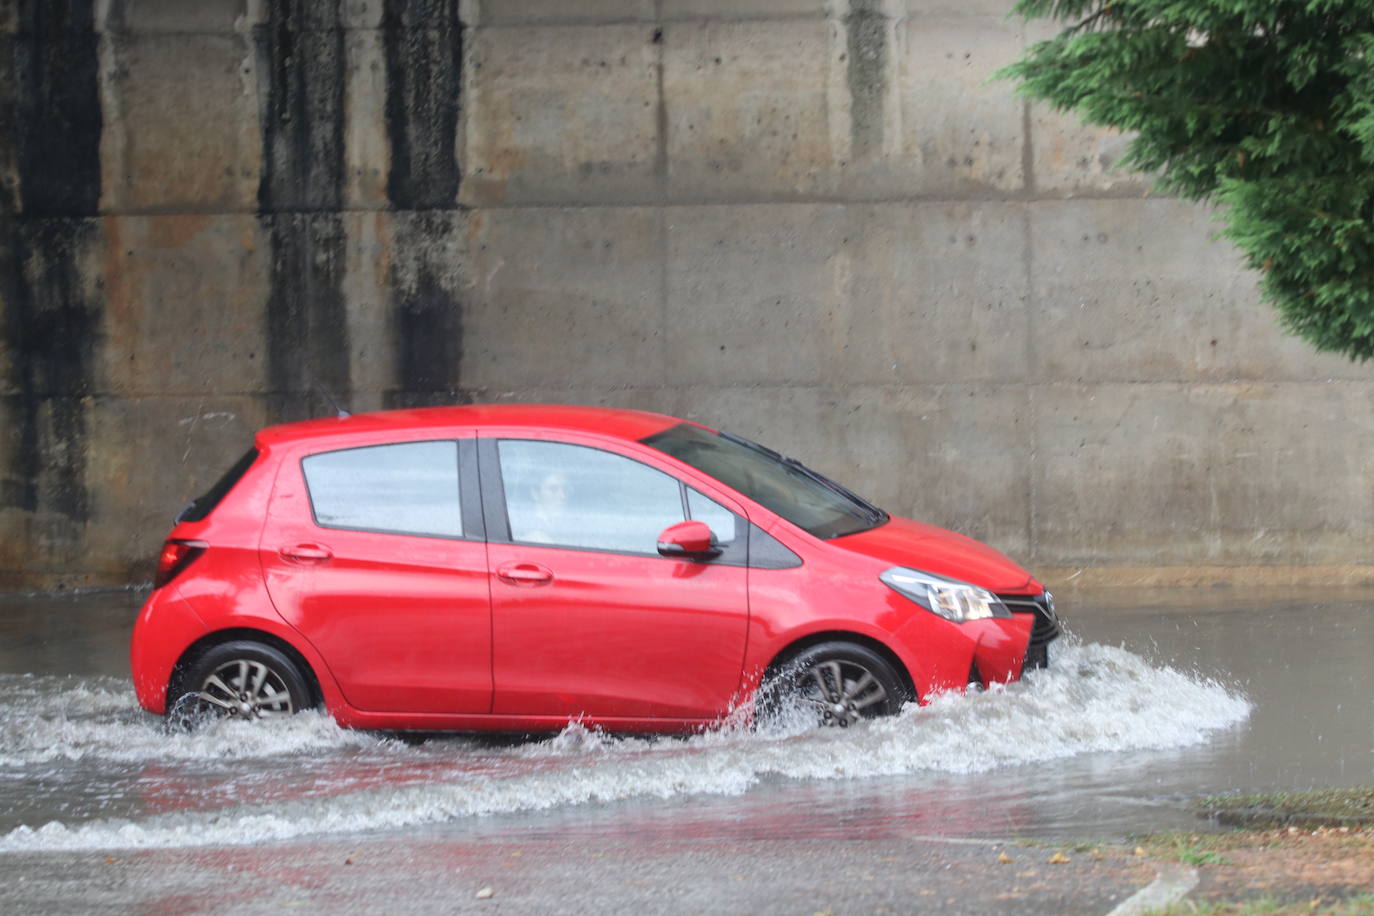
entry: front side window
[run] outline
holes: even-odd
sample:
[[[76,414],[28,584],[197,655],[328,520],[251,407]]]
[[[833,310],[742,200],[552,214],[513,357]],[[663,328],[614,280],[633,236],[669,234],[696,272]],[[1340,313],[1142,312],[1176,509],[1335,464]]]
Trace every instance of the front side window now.
[[[688,506],[691,519],[705,522],[711,530],[719,546],[724,547],[733,543],[737,536],[737,523],[743,521],[729,509],[694,489],[689,487],[687,491]]]
[[[446,537],[462,537],[462,518],[459,493],[457,443],[452,441],[399,443],[315,454],[304,459],[302,465],[316,522],[323,527]]]
[[[680,484],[675,478],[632,459],[590,447],[534,440],[501,440],[498,449],[511,539],[516,542],[640,554],[657,555],[657,537],[664,528],[685,519]]]

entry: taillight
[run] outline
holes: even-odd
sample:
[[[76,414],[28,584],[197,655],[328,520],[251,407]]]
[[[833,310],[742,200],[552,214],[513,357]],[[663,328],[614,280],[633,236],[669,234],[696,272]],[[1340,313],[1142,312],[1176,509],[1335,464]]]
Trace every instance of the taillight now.
[[[160,553],[154,581],[154,588],[160,588],[170,582],[206,550],[208,544],[202,541],[168,540],[164,544]]]

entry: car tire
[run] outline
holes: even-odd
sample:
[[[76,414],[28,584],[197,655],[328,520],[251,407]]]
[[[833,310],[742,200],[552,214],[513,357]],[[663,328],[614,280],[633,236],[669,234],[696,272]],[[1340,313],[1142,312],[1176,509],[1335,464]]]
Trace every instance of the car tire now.
[[[169,725],[179,728],[190,728],[210,719],[225,717],[252,719],[272,718],[289,715],[314,707],[315,702],[308,684],[300,669],[285,653],[267,644],[245,640],[236,640],[212,647],[198,657],[178,680],[177,694],[168,705]]]
[[[843,641],[828,641],[807,647],[771,667],[759,692],[758,712],[763,721],[799,710],[806,716],[815,715],[817,725],[828,727],[848,727],[862,720],[896,714],[910,697],[910,691],[892,664],[880,654],[865,646]]]

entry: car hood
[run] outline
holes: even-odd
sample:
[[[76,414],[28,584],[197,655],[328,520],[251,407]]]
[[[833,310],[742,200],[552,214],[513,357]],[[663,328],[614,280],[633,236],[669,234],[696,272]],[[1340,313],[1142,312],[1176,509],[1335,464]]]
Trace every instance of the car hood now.
[[[996,549],[963,535],[931,525],[894,516],[885,523],[869,530],[829,540],[830,545],[897,565],[904,566],[974,584],[995,592],[1021,592],[1038,585],[1028,572]]]

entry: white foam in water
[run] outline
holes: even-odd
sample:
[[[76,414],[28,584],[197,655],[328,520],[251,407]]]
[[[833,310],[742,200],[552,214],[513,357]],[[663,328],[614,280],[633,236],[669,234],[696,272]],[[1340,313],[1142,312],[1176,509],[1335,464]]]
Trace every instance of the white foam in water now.
[[[1068,645],[1060,646],[1051,669],[1033,672],[1022,682],[981,692],[943,695],[924,707],[909,706],[901,715],[846,730],[751,729],[729,726],[685,740],[614,738],[573,724],[550,740],[503,749],[482,748],[484,759],[503,758],[502,766],[440,768],[423,783],[369,785],[343,794],[300,798],[273,804],[159,814],[136,820],[101,819],[71,824],[54,821],[40,827],[21,826],[0,837],[0,851],[256,843],[312,835],[399,828],[497,813],[536,810],[624,798],[743,793],[763,778],[842,779],[921,773],[972,773],[1088,753],[1177,748],[1203,743],[1210,734],[1246,720],[1251,706],[1242,695],[1216,682],[1150,663],[1123,648]],[[414,748],[339,729],[321,715],[267,729],[213,727],[196,735],[168,737],[129,709],[130,696],[109,686],[71,685],[55,713],[51,694],[35,713],[0,705],[0,767],[56,759],[151,760],[332,754],[366,745],[370,753],[417,754]],[[440,742],[438,752],[461,758],[475,753],[472,744]],[[35,698],[50,688],[33,680]]]
[[[18,767],[58,761],[92,760],[124,763],[208,759],[241,759],[368,745],[378,741],[368,734],[339,729],[327,715],[311,712],[294,718],[288,729],[256,729],[251,722],[220,720],[195,733],[167,733],[137,707],[127,682],[112,678],[85,680],[55,677],[5,676],[2,681],[5,701],[0,707],[0,767]]]

